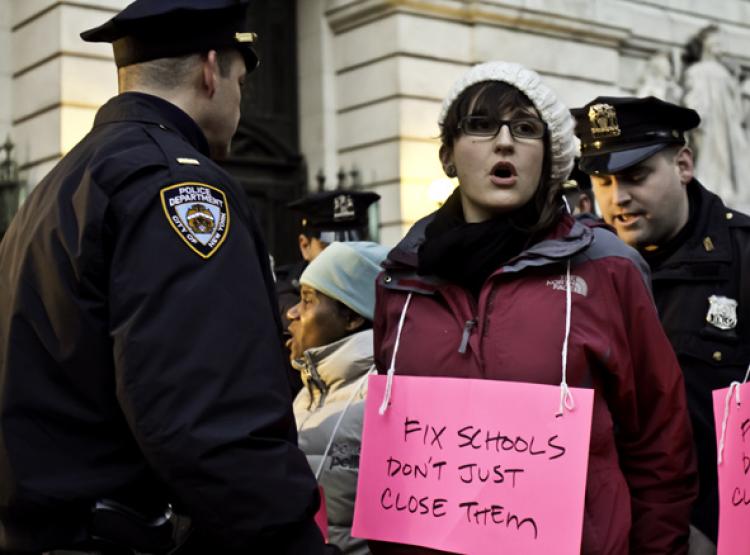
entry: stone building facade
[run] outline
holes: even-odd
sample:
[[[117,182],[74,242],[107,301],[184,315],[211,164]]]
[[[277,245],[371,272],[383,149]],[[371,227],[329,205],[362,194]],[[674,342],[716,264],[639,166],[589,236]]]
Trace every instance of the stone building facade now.
[[[439,131],[436,122],[442,98],[455,78],[470,65],[492,59],[514,60],[537,70],[570,106],[580,105],[596,95],[634,93],[649,57],[662,50],[678,52],[693,34],[710,23],[720,26],[725,61],[739,75],[750,74],[750,0],[296,0],[296,32],[299,150],[304,157],[311,188],[318,168],[331,177],[341,169],[358,169],[362,185],[381,194],[380,240],[392,245],[417,218],[437,207],[429,193],[431,184],[443,176],[437,157]],[[127,0],[0,0],[0,139],[9,134],[17,145],[17,157],[30,187],[88,130],[97,107],[116,92],[116,77],[108,45],[86,44],[77,37],[80,31],[100,23],[127,4]]]

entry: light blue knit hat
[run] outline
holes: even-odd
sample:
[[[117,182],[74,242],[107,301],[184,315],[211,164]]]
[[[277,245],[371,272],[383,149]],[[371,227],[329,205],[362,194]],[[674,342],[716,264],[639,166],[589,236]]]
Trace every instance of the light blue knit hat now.
[[[322,251],[304,270],[300,278],[300,283],[309,286],[342,303],[363,317],[372,320],[374,315],[375,295],[375,278],[381,270],[380,263],[387,257],[388,248],[373,242],[334,242]]]

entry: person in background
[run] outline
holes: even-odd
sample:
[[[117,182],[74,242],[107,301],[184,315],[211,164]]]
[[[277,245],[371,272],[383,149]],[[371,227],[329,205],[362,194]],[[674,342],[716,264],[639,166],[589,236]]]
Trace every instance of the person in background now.
[[[571,171],[574,158],[573,120],[566,106],[535,72],[515,63],[489,62],[473,67],[456,81],[444,101],[439,123],[441,130],[440,158],[447,176],[458,178],[459,186],[440,209],[416,223],[384,262],[385,272],[377,279],[374,327],[374,356],[378,371],[385,374],[393,359],[396,374],[518,381],[559,385],[562,377],[561,352],[567,343],[567,385],[593,388],[594,400],[581,549],[583,555],[670,554],[686,554],[690,512],[697,490],[695,463],[683,381],[677,361],[659,322],[648,287],[647,269],[641,257],[607,229],[583,225],[565,211],[560,187]],[[373,554],[431,553],[425,548],[370,542]],[[570,321],[570,335],[566,340],[566,321]]]
[[[274,268],[277,296],[282,322],[290,308],[298,303],[300,290],[299,279],[306,266],[332,242],[366,241],[370,239],[368,211],[371,205],[381,198],[376,192],[338,189],[310,194],[287,205],[290,209],[299,214],[301,233],[297,236],[301,260]],[[288,367],[287,371],[292,395],[296,395],[301,386],[300,373]]]
[[[288,309],[297,303],[299,296],[299,278],[306,266],[332,242],[365,241],[370,239],[368,210],[370,206],[381,198],[378,194],[370,191],[346,190],[333,190],[313,193],[288,204],[287,207],[300,215],[301,232],[298,236],[298,244],[301,257],[300,261],[275,268],[277,283],[277,293],[282,316],[286,314]]]
[[[750,217],[726,207],[718,196],[710,192],[695,179],[692,153],[685,140],[685,133],[699,125],[701,119],[694,110],[668,103],[654,97],[599,97],[573,111],[582,147],[581,169],[591,175],[595,195],[605,221],[612,226],[623,240],[641,253],[651,268],[653,293],[663,326],[678,357],[686,383],[688,404],[697,451],[700,491],[691,518],[691,554],[700,555],[715,553],[718,533],[718,498],[716,441],[711,390],[728,387],[732,381],[742,381],[750,360]],[[607,126],[592,114],[606,113]]]
[[[172,510],[189,518],[191,526],[181,553],[226,555],[238,553],[319,554],[329,552],[313,519],[320,502],[316,484],[303,453],[298,449],[290,397],[284,373],[281,329],[266,246],[240,186],[211,159],[225,156],[239,120],[242,84],[258,62],[252,47],[255,35],[244,28],[247,3],[234,0],[136,0],[104,24],[81,34],[85,41],[112,43],[121,92],[99,109],[92,129],[35,188],[17,214],[0,246],[0,553],[35,553],[71,549],[81,553],[166,553],[174,548]]]
[[[562,185],[562,192],[567,206],[571,214],[579,218],[588,218],[595,221],[597,217],[595,202],[592,190],[591,181],[589,176],[580,170],[576,164],[573,169],[570,176]]]
[[[288,311],[290,339],[287,343],[293,367],[301,374],[303,387],[294,400],[294,412],[297,423],[300,447],[304,452],[325,493],[331,542],[349,554],[364,554],[369,553],[366,540],[352,538],[350,534],[357,482],[366,380],[373,366],[372,325],[375,297],[375,279],[387,252],[387,248],[371,242],[333,242],[309,264],[300,277],[300,301]]]

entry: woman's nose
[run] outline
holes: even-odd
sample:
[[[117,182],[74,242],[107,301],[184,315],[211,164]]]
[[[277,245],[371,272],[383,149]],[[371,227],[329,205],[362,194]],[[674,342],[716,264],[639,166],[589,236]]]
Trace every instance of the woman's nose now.
[[[506,149],[514,147],[514,139],[510,130],[510,126],[506,124],[502,124],[495,138],[495,149]]]
[[[299,318],[299,302],[288,309],[286,313],[286,318],[291,321]]]

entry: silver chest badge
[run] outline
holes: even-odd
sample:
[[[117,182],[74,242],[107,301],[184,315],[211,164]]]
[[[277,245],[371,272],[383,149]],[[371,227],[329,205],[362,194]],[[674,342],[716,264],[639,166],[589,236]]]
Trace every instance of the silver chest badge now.
[[[708,312],[706,316],[706,321],[710,324],[719,329],[724,330],[734,329],[737,324],[737,311],[738,301],[726,297],[713,295],[708,298],[710,304]]]

